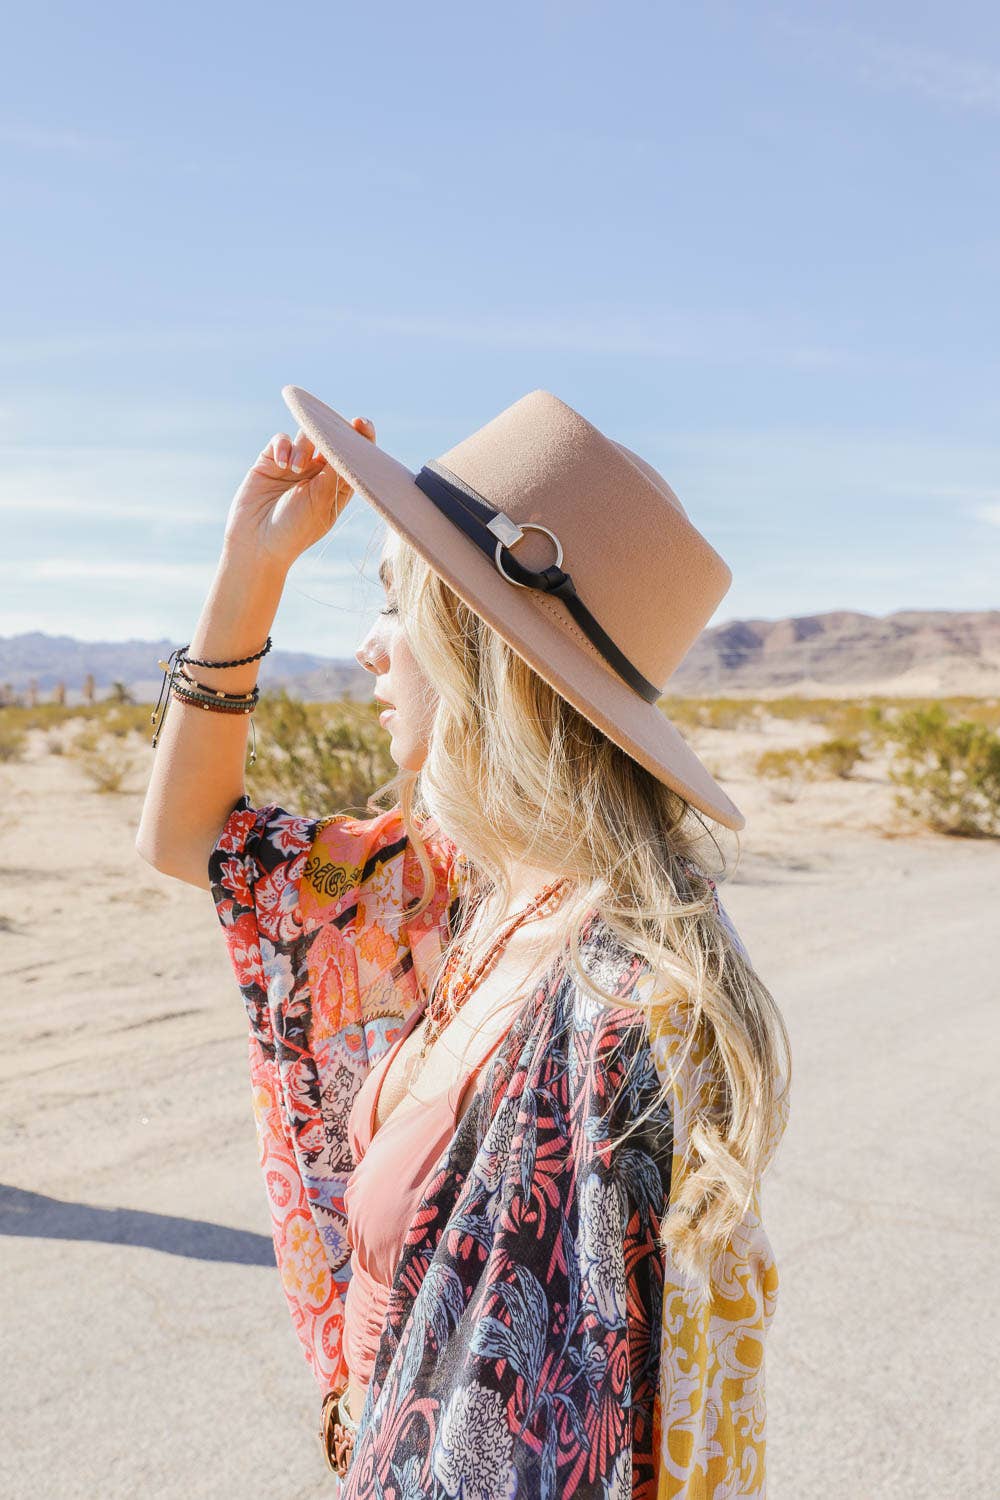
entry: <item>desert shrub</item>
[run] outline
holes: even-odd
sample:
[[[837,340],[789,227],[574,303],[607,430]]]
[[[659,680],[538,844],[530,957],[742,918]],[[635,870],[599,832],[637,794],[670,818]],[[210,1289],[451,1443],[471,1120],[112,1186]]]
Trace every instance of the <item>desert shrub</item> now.
[[[0,762],[22,761],[27,741],[27,732],[23,726],[8,716],[9,710],[0,710]]]
[[[80,715],[82,708],[52,702],[38,704],[33,707],[26,704],[18,704],[4,709],[4,714],[9,714],[19,725],[27,730],[38,729],[46,731],[58,727]]]
[[[377,705],[369,700],[359,703],[344,699],[325,704],[307,704],[282,690],[262,693],[255,712],[257,760],[246,768],[246,788],[254,801],[278,800],[290,808],[320,815],[343,811],[355,816],[366,815],[366,799],[380,784],[395,774],[396,767],[388,752],[389,737],[377,720]]]
[[[881,747],[891,735],[892,721],[883,702],[863,705],[863,710],[853,732],[866,746],[874,748]]]
[[[965,718],[953,721],[942,702],[915,709],[901,715],[893,725],[894,759],[889,771],[890,780],[902,789],[896,795],[896,805],[937,832],[966,836],[991,836],[1000,834],[1000,736],[984,724]]]
[[[861,700],[841,700],[824,720],[826,727],[833,730],[833,739],[858,742],[862,745],[881,744],[888,724],[884,703]]]
[[[756,758],[755,769],[757,774],[775,785],[775,789],[788,800],[794,800],[806,782],[832,778],[848,778],[863,753],[859,740],[841,737],[832,738],[812,747],[776,749],[766,751]]]
[[[963,717],[1000,732],[1000,699],[991,698],[989,699],[970,699],[958,700]]]
[[[145,732],[149,721],[149,714],[142,708],[137,709],[133,705],[121,703],[109,705],[103,716],[102,728],[107,733],[118,739],[126,739],[135,731]],[[152,730],[151,726],[147,738],[152,739]]]
[[[767,750],[757,757],[754,768],[759,776],[771,783],[775,795],[785,801],[794,801],[798,796],[804,784],[810,777],[810,770],[805,751],[795,748]]]
[[[69,744],[65,753],[77,762],[85,777],[99,793],[114,793],[123,790],[123,784],[133,765],[132,758],[125,746],[103,733],[100,725],[88,725],[78,732]]]
[[[698,722],[701,726],[718,730],[731,730],[754,725],[760,717],[758,706],[751,700],[727,698],[702,700],[698,707]]]
[[[816,775],[844,779],[849,777],[855,766],[862,757],[862,746],[858,739],[843,736],[832,738],[808,749],[805,753],[807,763],[814,771]]]
[[[755,763],[756,774],[766,779],[784,779],[802,771],[805,763],[805,752],[799,748],[768,750],[759,755]]]
[[[791,723],[816,724],[828,729],[832,737],[877,741],[886,724],[886,700],[870,698],[852,699],[830,698],[780,697],[763,699],[751,698],[666,698],[661,701],[661,707],[668,717],[683,729],[704,727],[720,729],[755,728],[767,719],[777,719]]]
[[[830,700],[791,696],[769,698],[763,702],[768,716],[792,721],[815,722],[826,723],[830,712]]]
[[[54,702],[44,702],[31,706],[24,704],[11,704],[0,709],[2,715],[26,730],[38,729],[46,732],[61,728],[68,724],[74,726],[80,723],[103,724],[127,724],[130,728],[146,733],[147,739],[152,737],[151,718],[152,703],[140,704],[109,697],[95,703],[61,704]]]
[[[756,700],[750,699],[719,697],[696,698],[672,697],[668,696],[660,700],[660,706],[669,718],[680,727],[690,729],[705,728],[728,730],[754,724],[760,719],[762,710]]]
[[[101,739],[100,725],[90,724],[85,724],[77,729],[70,743],[69,753],[79,757],[96,752],[99,747]]]

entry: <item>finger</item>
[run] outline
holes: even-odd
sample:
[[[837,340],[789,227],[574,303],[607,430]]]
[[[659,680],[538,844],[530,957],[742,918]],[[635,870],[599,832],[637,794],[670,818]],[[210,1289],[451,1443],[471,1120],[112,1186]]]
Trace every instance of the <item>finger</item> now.
[[[312,452],[306,452],[303,457],[302,464],[302,471],[314,474],[318,472],[327,462],[325,456],[319,449]]]
[[[293,472],[299,473],[312,465],[312,442],[300,427],[297,434],[296,439],[290,450],[290,464]]]
[[[326,462],[325,456],[314,444],[310,438],[305,437],[302,444],[304,464],[306,468],[321,466]]]

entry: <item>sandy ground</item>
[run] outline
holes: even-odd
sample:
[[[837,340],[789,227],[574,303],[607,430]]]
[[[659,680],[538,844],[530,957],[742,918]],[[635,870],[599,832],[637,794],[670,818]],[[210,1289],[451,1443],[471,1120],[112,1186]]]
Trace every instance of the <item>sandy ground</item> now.
[[[1,1492],[12,1497],[317,1500],[331,1491],[315,1432],[319,1393],[299,1351],[276,1276],[250,1110],[243,1011],[209,894],[159,875],[136,856],[133,841],[152,751],[138,743],[128,791],[97,795],[73,760],[48,753],[36,734],[26,762],[1,765],[0,927],[4,981],[0,1133],[5,1167],[0,1199],[4,1284]],[[996,1356],[1000,1297],[993,1259],[1000,1224],[997,1113],[999,842],[888,833],[891,796],[878,767],[854,781],[808,787],[793,801],[776,795],[747,769],[754,748],[825,736],[770,721],[753,740],[746,732],[700,732],[697,747],[748,815],[740,860],[722,896],[788,1020],[796,1056],[791,1124],[764,1187],[764,1210],[782,1278],[767,1362],[770,1500],[995,1497]]]

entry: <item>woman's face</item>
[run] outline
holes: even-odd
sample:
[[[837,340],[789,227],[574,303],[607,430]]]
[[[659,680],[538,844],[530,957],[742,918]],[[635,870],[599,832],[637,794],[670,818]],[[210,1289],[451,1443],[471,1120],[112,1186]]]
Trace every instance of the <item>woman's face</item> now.
[[[392,707],[380,720],[391,736],[389,749],[394,762],[402,769],[419,770],[426,758],[436,705],[436,694],[410,651],[396,611],[392,583],[392,542],[383,553],[378,573],[386,595],[386,603],[355,653],[360,663],[375,675],[374,696]]]

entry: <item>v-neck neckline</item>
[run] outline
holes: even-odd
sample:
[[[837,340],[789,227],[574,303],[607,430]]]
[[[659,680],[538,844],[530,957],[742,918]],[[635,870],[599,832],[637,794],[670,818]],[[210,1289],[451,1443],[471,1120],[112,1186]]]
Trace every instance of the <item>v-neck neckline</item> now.
[[[385,1128],[398,1112],[400,1104],[396,1105],[387,1117],[377,1126],[376,1121],[377,1110],[384,1082],[391,1065],[391,1060],[402,1044],[426,1013],[427,1009],[426,1004],[409,1017],[403,1029],[380,1061],[383,1070],[377,1081],[368,1119],[368,1145]],[[440,1095],[435,1095],[427,1104],[435,1103]]]
[[[389,1060],[427,1012],[429,1002],[425,1000],[423,1005],[409,1017],[402,1031],[376,1066],[384,1065],[376,1086],[368,1116],[368,1138],[365,1150],[367,1151],[377,1135],[386,1128],[399,1112],[402,1100],[376,1128],[376,1115],[383,1085],[391,1064]],[[559,986],[563,970],[562,955],[555,954],[549,964],[537,978],[531,990],[534,995],[543,985],[548,993]],[[529,994],[500,1036],[488,1050],[478,1066],[480,1070],[506,1037],[532,1000]],[[595,906],[588,910],[581,932],[581,940],[589,936],[599,914]],[[426,1109],[436,1105],[442,1097],[452,1095],[454,1084],[425,1100],[419,1101]],[[452,1105],[453,1114],[462,1094],[460,1089]]]

